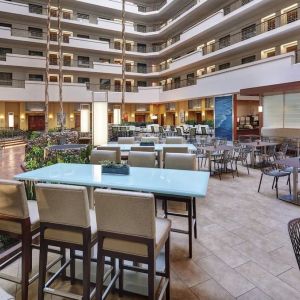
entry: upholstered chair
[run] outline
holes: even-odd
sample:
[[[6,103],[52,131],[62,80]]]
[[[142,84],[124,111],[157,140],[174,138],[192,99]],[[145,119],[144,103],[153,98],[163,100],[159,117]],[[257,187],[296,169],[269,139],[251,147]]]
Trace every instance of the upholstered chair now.
[[[116,163],[121,163],[121,150],[119,146],[101,146],[97,147],[97,150],[102,150],[115,151],[116,153]]]
[[[22,300],[28,299],[28,287],[32,280],[29,276],[32,268],[32,240],[39,234],[39,215],[36,201],[27,200],[24,183],[18,181],[8,180],[0,180],[0,233],[21,240],[22,244],[20,253],[22,260],[21,279],[1,273],[0,274],[0,278],[15,282],[16,283],[21,284],[22,290],[21,292],[22,296]],[[15,260],[11,260],[7,263],[3,263],[2,267],[6,266]],[[17,258],[20,256],[14,256]]]
[[[166,137],[166,144],[184,144],[184,138],[181,136],[176,136],[172,137]]]
[[[117,152],[112,150],[92,150],[90,159],[90,163],[93,164],[101,164],[101,162],[106,161],[116,162],[117,160]]]
[[[169,252],[169,240],[171,223],[168,219],[155,218],[155,209],[154,196],[149,193],[143,193],[97,189],[94,194],[97,224],[98,248],[96,290],[96,299],[102,299],[103,289],[104,265],[104,257],[119,258],[119,292],[121,297],[123,292],[123,270],[128,269],[141,272],[140,268],[133,265],[124,264],[124,261],[131,261],[136,263],[147,264],[148,268],[142,270],[143,273],[148,273],[148,299],[155,300],[155,294],[156,258],[165,246],[165,272],[159,272],[160,276],[167,277],[160,289],[162,293],[166,292],[166,299],[170,299],[170,284],[169,279],[170,275]],[[156,299],[163,299],[161,295]]]
[[[133,137],[118,137],[118,144],[134,144],[135,142],[135,138]]]
[[[83,292],[82,299],[86,300],[90,299],[90,279],[91,251],[92,247],[96,242],[96,220],[95,211],[89,208],[89,203],[87,191],[85,187],[56,184],[46,184],[38,183],[36,187],[37,200],[40,217],[40,256],[38,298],[40,300],[44,300],[44,294],[49,293],[62,296],[64,292],[51,288],[45,283],[48,246],[58,246],[66,249],[70,249],[70,261],[66,263],[61,267],[60,272],[56,273],[50,280],[55,280],[59,273],[65,271],[65,269],[70,263],[70,273],[71,283],[73,283],[75,278],[75,259],[83,259]],[[78,295],[67,293],[66,298],[75,297],[79,298]],[[82,258],[75,254],[76,250],[82,251]]]
[[[130,151],[129,154],[128,161],[128,165],[132,166],[133,167],[140,167],[151,168],[155,168],[156,158],[156,153],[154,152],[133,151],[132,151]]]
[[[196,170],[196,156],[195,154],[181,153],[166,153],[165,158],[165,168],[167,169],[171,169],[190,170]]]
[[[169,146],[165,146],[167,147],[163,147],[163,158],[164,162],[165,160],[166,153],[188,153],[188,147],[183,147]]]

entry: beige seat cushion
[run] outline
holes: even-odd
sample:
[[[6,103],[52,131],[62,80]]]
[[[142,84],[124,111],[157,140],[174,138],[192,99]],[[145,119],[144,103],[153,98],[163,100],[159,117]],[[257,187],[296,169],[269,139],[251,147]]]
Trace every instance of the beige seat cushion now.
[[[145,257],[148,257],[147,245],[123,240],[112,239],[110,238],[104,238],[103,249],[116,252]],[[155,257],[159,254],[167,239],[169,235],[171,228],[171,221],[167,219],[156,218],[156,234]]]
[[[33,231],[39,228],[39,215],[38,211],[37,202],[32,200],[28,200],[28,206],[29,214],[31,225],[31,231]],[[3,220],[0,220],[0,230],[1,230],[17,234],[22,234],[22,229],[21,224],[16,222]]]
[[[81,245],[83,244],[82,234],[74,231],[58,229],[50,229],[50,228],[45,230],[45,239],[70,243]],[[91,209],[90,212],[91,233],[91,239],[92,241],[96,239],[97,235],[97,228],[95,211]]]

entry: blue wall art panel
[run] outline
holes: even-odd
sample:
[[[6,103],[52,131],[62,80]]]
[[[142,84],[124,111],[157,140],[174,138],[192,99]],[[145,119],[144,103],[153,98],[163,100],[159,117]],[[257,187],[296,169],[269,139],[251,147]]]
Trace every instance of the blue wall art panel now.
[[[225,138],[229,141],[233,141],[233,97],[231,96],[218,96],[220,97],[215,97],[215,136],[219,138]]]

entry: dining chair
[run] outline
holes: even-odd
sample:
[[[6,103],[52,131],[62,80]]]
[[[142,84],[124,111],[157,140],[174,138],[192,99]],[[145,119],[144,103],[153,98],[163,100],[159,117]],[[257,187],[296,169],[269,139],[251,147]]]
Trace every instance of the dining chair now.
[[[39,229],[40,223],[37,205],[36,201],[31,200],[27,200],[24,183],[18,181],[8,180],[4,180],[0,179],[0,233],[16,239],[21,240],[21,247],[20,252],[13,256],[8,258],[1,264],[0,269],[1,270],[12,263],[21,256],[21,279],[17,278],[17,276],[8,275],[2,272],[0,274],[0,278],[21,285],[21,300],[28,300],[28,291],[29,285],[38,277],[38,273],[30,277],[30,273],[32,269],[32,249],[35,247],[32,244],[33,239],[39,235]]]
[[[193,197],[183,197],[161,196],[156,197],[163,200],[163,206],[165,219],[169,216],[174,216],[186,218],[188,219],[188,231],[183,230],[179,229],[171,229],[175,232],[187,234],[189,237],[189,257],[192,258],[192,250],[193,230],[194,232],[194,237],[197,238],[197,224],[196,203],[196,199]],[[178,153],[166,153],[165,160],[165,168],[168,169],[186,170],[195,171],[197,167],[196,164],[196,154]],[[185,213],[172,212],[168,210],[168,201],[180,202],[185,204],[187,209],[187,214]]]
[[[300,218],[298,218],[291,220],[288,224],[288,230],[290,238],[294,252],[298,266],[299,270],[300,268]]]
[[[116,162],[117,162],[117,153],[116,151],[108,150],[92,150],[90,159],[90,163],[93,164],[100,164],[105,161]]]
[[[82,260],[83,269],[82,278],[83,292],[80,299],[85,300],[89,300],[95,293],[95,289],[91,291],[90,275],[91,267],[91,251],[97,240],[96,231],[97,233],[96,218],[95,211],[89,208],[89,203],[87,190],[86,187],[56,184],[49,184],[37,183],[36,190],[37,201],[40,218],[40,247],[39,270],[38,300],[43,300],[45,294],[49,294],[74,299],[79,299],[79,295],[70,292],[66,292],[58,289],[50,288],[50,286],[70,264],[70,281],[72,285],[75,281],[75,276],[76,272],[75,265],[75,260],[78,259]],[[58,247],[70,249],[70,259],[46,281],[46,270],[48,247]],[[82,256],[75,254],[75,251],[82,251]]]
[[[141,142],[154,142],[154,144],[158,144],[159,142],[159,137],[153,136],[146,136],[141,138]]]
[[[174,136],[170,137],[166,137],[166,144],[184,144],[184,138],[181,136]]]
[[[103,290],[104,266],[104,257],[110,257],[119,260],[119,272],[113,277],[110,287],[118,280],[119,290],[119,295],[123,296],[124,270],[130,270],[148,274],[148,299],[163,299],[164,292],[167,300],[171,299],[170,298],[170,235],[171,221],[164,219],[155,217],[155,211],[154,196],[149,193],[144,193],[96,189],[94,194],[97,223],[97,258],[96,299],[103,299],[108,295]],[[164,254],[165,266],[164,271],[156,271],[156,259],[164,247]],[[156,292],[155,281],[156,275],[166,277],[159,289],[160,293],[157,298],[155,296]],[[136,267],[136,263],[149,265],[147,269],[142,267]],[[133,261],[135,264],[129,265],[123,261]]]
[[[167,146],[163,147],[163,158],[164,162],[165,160],[166,153],[188,153],[188,147],[182,147],[170,146]]]
[[[118,137],[118,144],[134,144],[135,142],[135,138],[133,137]]]
[[[116,153],[116,163],[121,163],[121,150],[119,146],[99,146],[98,145],[97,150],[102,150],[115,151]]]
[[[130,151],[129,154],[128,161],[128,165],[132,166],[133,167],[155,168],[156,160],[156,153],[154,152],[133,151],[132,151]]]

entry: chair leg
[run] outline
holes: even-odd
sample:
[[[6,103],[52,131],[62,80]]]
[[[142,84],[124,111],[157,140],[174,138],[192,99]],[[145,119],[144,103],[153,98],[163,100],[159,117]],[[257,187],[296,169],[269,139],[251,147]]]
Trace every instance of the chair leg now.
[[[187,202],[188,208],[188,228],[189,244],[189,258],[192,258],[192,246],[193,232],[192,234],[193,229],[192,222],[193,218],[192,211],[192,205],[191,201],[189,201]]]
[[[83,295],[82,300],[89,300],[90,298],[90,275],[91,257],[91,251],[90,242],[85,244],[83,252]]]
[[[291,194],[291,185],[290,174],[288,177],[289,190],[290,196]]]
[[[168,214],[168,201],[164,199],[163,202],[164,214],[164,218],[167,218]]]
[[[102,250],[101,250],[103,243],[103,239],[102,242],[98,241],[97,258],[97,265],[96,284],[96,295],[95,299],[102,299],[103,287],[104,268],[105,258],[102,254]]]
[[[22,285],[22,292],[21,290],[22,296],[22,300],[27,300],[28,298],[29,275],[30,269],[30,262],[29,255],[31,255],[31,234],[26,233],[28,232],[23,232],[22,239],[22,282],[21,287]]]
[[[275,177],[274,177],[272,185],[272,189],[274,189],[275,185],[275,181],[276,181]]]
[[[75,282],[75,251],[74,249],[70,249],[70,257],[71,261],[70,266],[70,276],[71,284],[73,285]]]
[[[170,300],[170,237],[168,237],[168,238],[165,245],[165,275],[168,280],[169,280],[166,290],[166,300]]]
[[[124,271],[123,267],[124,265],[124,261],[121,259],[119,259],[119,273],[120,271],[118,280],[119,282],[119,297],[122,297],[123,296],[123,292],[124,276]]]
[[[153,257],[149,257],[150,262],[148,266],[148,299],[150,300],[154,300],[155,298],[155,276],[156,272],[155,269],[155,265],[154,254]]]
[[[38,295],[38,299],[40,300],[44,300],[44,294],[43,290],[45,285],[46,275],[47,259],[47,255],[48,247],[43,240],[43,239],[41,236],[40,247],[39,268]]]
[[[262,182],[263,177],[263,173],[262,172],[259,184],[258,192],[259,194],[260,190]]]
[[[280,178],[276,177],[276,181],[275,185],[276,191],[276,196],[278,199],[278,179]]]
[[[193,197],[192,202],[193,207],[193,211],[194,227],[194,238],[197,239],[197,222],[196,207],[196,201],[195,197]]]

